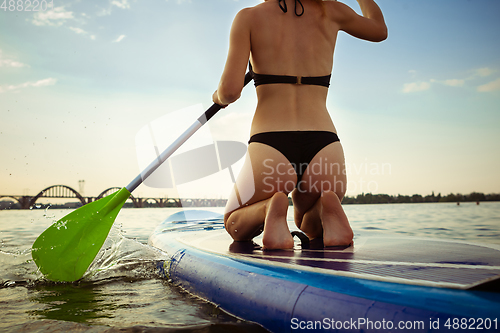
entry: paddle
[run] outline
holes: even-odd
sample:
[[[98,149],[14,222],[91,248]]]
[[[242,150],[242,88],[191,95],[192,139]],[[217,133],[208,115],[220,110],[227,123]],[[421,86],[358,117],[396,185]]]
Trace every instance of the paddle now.
[[[128,185],[115,193],[81,207],[70,213],[56,222],[48,228],[37,238],[32,247],[32,256],[40,271],[49,279],[55,281],[75,281],[81,278],[94,259],[104,243],[118,213],[132,192],[200,128],[218,112],[222,107],[215,103],[202,115],[175,141],[162,153],[140,174]],[[252,79],[251,73],[246,73],[244,85],[248,84]]]

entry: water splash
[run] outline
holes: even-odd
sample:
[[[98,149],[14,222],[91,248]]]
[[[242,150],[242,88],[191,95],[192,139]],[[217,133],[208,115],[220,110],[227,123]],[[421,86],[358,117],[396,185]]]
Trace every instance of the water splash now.
[[[156,266],[156,262],[160,260],[168,260],[168,255],[156,249],[141,243],[136,240],[125,237],[121,225],[118,224],[113,226],[103,246],[83,277],[84,280],[95,281],[117,277],[124,278],[124,277],[142,280],[157,277]]]
[[[51,219],[55,218],[55,217],[54,213],[53,215],[49,215],[49,208],[51,207],[50,203],[45,209],[45,211],[43,215],[43,217],[47,219]]]
[[[156,263],[160,260],[165,261],[169,259],[165,253],[132,239],[125,237],[121,224],[115,224],[112,228],[108,237],[100,251],[80,282],[91,283],[99,283],[104,280],[125,278],[127,280],[145,280],[158,277]],[[31,247],[27,244],[11,244],[8,239],[6,244],[2,236],[0,248],[0,266],[4,269],[0,270],[0,289],[20,286],[37,287],[44,285],[53,285],[54,283],[44,278],[31,257]],[[57,228],[66,228],[66,221],[54,221]],[[44,212],[43,219],[52,219],[56,217]]]
[[[12,287],[31,284],[32,282],[43,278],[43,275],[39,271],[33,261],[31,255],[31,248],[10,250],[2,248],[0,251],[0,265],[3,269],[0,275],[0,288]]]

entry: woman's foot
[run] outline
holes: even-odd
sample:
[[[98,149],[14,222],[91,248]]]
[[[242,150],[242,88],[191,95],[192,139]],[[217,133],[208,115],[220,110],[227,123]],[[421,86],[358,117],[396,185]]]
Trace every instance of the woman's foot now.
[[[323,193],[321,200],[321,219],[323,227],[323,242],[325,247],[330,246],[347,246],[352,244],[353,236],[353,232],[350,226],[346,215],[345,215],[338,197],[334,192],[328,191]]]
[[[293,248],[294,242],[291,234],[289,230],[286,218],[289,204],[287,195],[281,192],[276,192],[269,200],[266,206],[266,216],[264,225],[263,244],[265,249],[288,249]]]

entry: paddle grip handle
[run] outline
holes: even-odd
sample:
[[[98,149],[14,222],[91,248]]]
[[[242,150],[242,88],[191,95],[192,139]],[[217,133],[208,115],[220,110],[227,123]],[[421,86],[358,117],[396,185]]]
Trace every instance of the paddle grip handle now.
[[[215,103],[203,114],[176,140],[159,155],[157,157],[151,164],[128,185],[127,184],[126,188],[130,193],[134,190],[148,177],[182,145],[186,141],[200,128],[218,112],[222,107]],[[246,86],[253,78],[252,74],[249,71],[245,76],[244,86]]]

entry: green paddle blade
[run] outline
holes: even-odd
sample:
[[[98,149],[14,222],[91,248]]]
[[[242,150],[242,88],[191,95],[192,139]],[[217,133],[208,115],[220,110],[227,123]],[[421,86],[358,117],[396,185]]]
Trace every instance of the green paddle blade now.
[[[75,281],[81,278],[96,256],[106,239],[115,219],[123,205],[131,194],[125,187],[121,190],[101,199],[83,206],[77,209],[59,220],[48,228],[37,238],[32,247],[32,256],[40,271],[49,279],[53,281]]]

